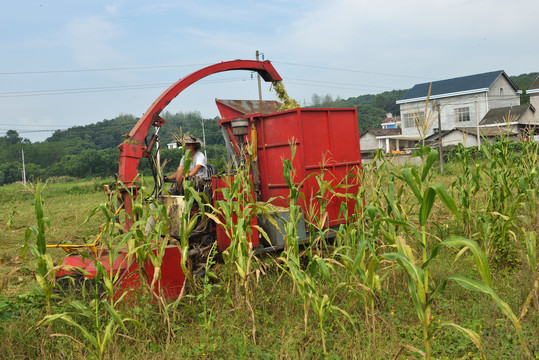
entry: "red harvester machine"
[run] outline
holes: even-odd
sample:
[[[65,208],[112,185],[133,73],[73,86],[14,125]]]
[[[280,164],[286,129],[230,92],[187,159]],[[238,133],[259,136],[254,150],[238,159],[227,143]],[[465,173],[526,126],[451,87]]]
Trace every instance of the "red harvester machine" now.
[[[324,167],[324,178],[333,185],[347,184],[336,189],[343,193],[357,193],[358,177],[361,165],[356,108],[320,109],[302,108],[277,112],[278,107],[274,101],[215,100],[222,117],[219,122],[227,148],[229,160],[240,163],[244,144],[256,144],[257,160],[250,178],[254,184],[256,201],[265,202],[273,198],[272,204],[281,212],[276,219],[287,217],[286,211],[289,189],[283,178],[283,159],[291,159],[291,140],[296,144],[296,155],[292,161],[298,181],[308,178],[300,189],[303,194],[299,204],[305,214],[315,212],[318,202],[314,197],[319,188],[315,175]],[[136,180],[140,158],[149,156],[158,140],[157,133],[166,122],[159,114],[182,91],[195,82],[211,74],[232,70],[257,71],[265,81],[282,81],[280,76],[269,61],[234,60],[209,66],[184,77],[168,88],[147,110],[120,146],[118,179],[136,194],[137,188]],[[96,252],[97,258],[108,270],[120,275],[115,284],[119,292],[140,287],[142,281],[152,281],[154,270],[152,264],[147,260],[142,273],[135,259],[127,259],[125,253],[121,253],[110,267],[109,254]],[[166,249],[161,270],[161,275],[156,291],[169,298],[177,298],[184,290],[185,278],[181,266],[181,252],[178,245],[169,245]],[[250,240],[254,248],[261,252],[277,250],[283,247],[283,228],[279,231],[270,222],[255,218],[252,225],[260,225],[268,234],[270,242],[264,241],[254,227]],[[348,215],[352,215],[356,204],[346,196],[332,196],[327,197],[327,226],[336,228],[346,220],[341,212],[342,202],[347,202]],[[70,254],[64,260],[63,265],[70,265],[85,271],[63,270],[58,272],[57,277],[74,276],[83,273],[86,278],[93,278],[96,274],[95,261],[80,254]],[[227,174],[215,175],[206,181],[207,190],[211,184],[210,202],[223,199],[219,189],[225,187]],[[230,239],[220,226],[210,226],[211,234],[205,234],[217,242],[219,251],[224,251],[234,239]],[[126,191],[119,195],[126,213],[132,214],[133,206],[131,197]],[[298,231],[299,241],[308,241],[309,235],[304,222],[300,222]],[[181,201],[182,196],[169,196],[160,199],[165,203]],[[148,146],[143,145],[152,126],[156,129],[148,142]],[[125,228],[129,229],[134,223],[126,216]],[[174,228],[170,232],[174,237]],[[142,280],[141,273],[146,274]]]

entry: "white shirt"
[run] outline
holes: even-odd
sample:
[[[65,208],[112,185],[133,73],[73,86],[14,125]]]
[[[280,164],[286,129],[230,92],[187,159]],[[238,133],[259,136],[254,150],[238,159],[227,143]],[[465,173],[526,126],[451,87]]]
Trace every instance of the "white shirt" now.
[[[202,166],[199,171],[195,175],[199,177],[204,178],[208,177],[206,162],[206,159],[203,152],[199,151],[197,151],[193,157],[190,165],[189,172],[193,170],[194,169],[196,165],[202,165]],[[180,162],[180,166],[183,166],[184,161],[183,157]]]

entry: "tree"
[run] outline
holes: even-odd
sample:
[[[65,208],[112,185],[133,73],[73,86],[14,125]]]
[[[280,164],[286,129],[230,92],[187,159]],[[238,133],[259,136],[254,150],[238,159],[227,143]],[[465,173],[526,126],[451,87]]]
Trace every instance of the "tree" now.
[[[313,107],[320,107],[322,101],[320,96],[317,94],[313,94],[311,98],[311,102]]]
[[[22,181],[22,164],[19,162],[9,162],[7,163],[0,164],[0,170],[3,174],[2,185],[5,184],[13,183],[17,181]]]
[[[5,136],[1,138],[3,142],[7,145],[15,145],[23,142],[23,138],[19,136],[18,132],[14,130],[8,130]]]

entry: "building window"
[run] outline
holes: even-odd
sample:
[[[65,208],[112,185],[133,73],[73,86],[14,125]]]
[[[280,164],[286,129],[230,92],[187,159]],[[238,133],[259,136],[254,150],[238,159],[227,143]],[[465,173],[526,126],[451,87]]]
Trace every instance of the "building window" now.
[[[456,108],[455,110],[455,114],[456,122],[466,122],[470,121],[470,118],[469,107],[465,107],[463,108]]]
[[[419,111],[421,112],[406,113],[402,115],[402,124],[403,128],[414,128],[415,126],[415,121],[421,122],[424,121],[424,111]]]
[[[500,96],[503,96],[503,88],[500,88]]]

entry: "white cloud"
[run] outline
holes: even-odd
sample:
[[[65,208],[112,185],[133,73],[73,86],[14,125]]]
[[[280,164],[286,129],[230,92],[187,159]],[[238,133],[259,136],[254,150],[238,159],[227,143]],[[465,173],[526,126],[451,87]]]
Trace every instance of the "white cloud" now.
[[[163,3],[154,3],[133,8],[132,12],[136,14],[151,14],[149,15],[164,13],[174,10],[181,6],[181,4],[168,2]]]
[[[108,5],[105,6],[106,12],[110,14],[116,14],[118,11],[118,6],[115,2],[114,4]]]
[[[115,48],[113,41],[121,34],[121,29],[113,23],[96,16],[87,16],[89,17],[77,18],[66,25],[64,40],[68,48],[70,48],[77,63],[84,67],[94,68],[108,64],[121,62],[125,57]]]
[[[517,0],[510,2],[498,0],[416,0],[412,1],[392,0],[385,1],[359,0],[336,0],[329,2],[318,2],[313,5],[312,10],[301,13],[298,19],[291,21],[288,28],[282,35],[283,40],[282,47],[288,49],[296,58],[300,56],[314,63],[343,67],[359,67],[366,71],[395,72],[406,75],[422,76],[426,75],[445,76],[439,65],[445,63],[445,69],[452,68],[457,75],[477,71],[504,68],[501,60],[505,55],[518,56],[518,50],[524,54],[530,50],[530,34],[534,32],[535,16],[539,10],[539,2],[534,0]]]

